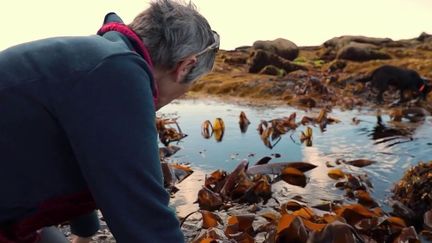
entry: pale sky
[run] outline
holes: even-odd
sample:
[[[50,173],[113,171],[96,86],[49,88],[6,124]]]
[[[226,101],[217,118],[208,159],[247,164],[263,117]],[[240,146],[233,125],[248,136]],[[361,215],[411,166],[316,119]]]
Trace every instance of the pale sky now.
[[[228,50],[245,45],[252,45],[255,40],[270,40],[281,37],[292,41],[299,46],[310,45],[319,45],[332,37],[344,35],[362,35],[374,37],[388,37],[395,40],[413,38],[419,36],[422,31],[432,34],[432,0],[267,0],[263,1],[253,0],[192,0],[202,15],[206,17],[213,29],[221,35],[221,48]],[[117,12],[127,24],[140,12],[148,6],[148,0],[2,0],[0,4],[0,21],[2,25],[0,40],[0,50],[19,43],[47,37],[71,35],[87,35],[94,34],[100,26],[106,13],[110,11]]]

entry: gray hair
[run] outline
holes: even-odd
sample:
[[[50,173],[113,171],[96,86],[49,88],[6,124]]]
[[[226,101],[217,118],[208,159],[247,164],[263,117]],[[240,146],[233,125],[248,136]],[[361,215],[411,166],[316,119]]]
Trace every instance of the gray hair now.
[[[213,33],[209,24],[205,18],[197,12],[196,7],[191,2],[185,3],[178,0],[155,0],[150,3],[150,7],[138,15],[128,26],[139,35],[148,49],[155,66],[159,66],[167,69],[171,69],[186,58],[203,50],[214,42]],[[209,51],[197,57],[197,64],[189,73],[183,82],[190,82],[211,71],[215,60],[216,53],[213,51]]]

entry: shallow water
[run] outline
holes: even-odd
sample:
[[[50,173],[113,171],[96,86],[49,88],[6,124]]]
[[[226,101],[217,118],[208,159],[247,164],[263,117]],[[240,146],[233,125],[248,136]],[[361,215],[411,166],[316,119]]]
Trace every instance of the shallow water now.
[[[286,106],[259,106],[228,104],[217,101],[187,100],[179,100],[161,109],[157,114],[172,117],[179,117],[178,122],[182,131],[189,135],[178,143],[171,143],[182,148],[172,158],[178,162],[189,163],[194,172],[191,176],[176,186],[181,190],[174,195],[172,202],[179,215],[183,216],[197,209],[197,204],[192,203],[197,200],[197,193],[203,184],[205,175],[219,169],[231,172],[241,160],[247,159],[251,165],[264,156],[273,156],[271,162],[281,162],[302,161],[314,164],[318,167],[306,173],[309,181],[305,188],[289,185],[284,182],[278,182],[276,186],[288,199],[296,195],[301,195],[309,202],[319,203],[322,199],[327,200],[342,199],[342,192],[334,187],[335,181],[327,176],[329,168],[324,164],[328,161],[334,163],[336,159],[352,160],[357,159],[370,159],[378,162],[369,166],[360,168],[344,165],[342,168],[345,172],[367,174],[374,186],[372,195],[382,207],[387,208],[386,200],[394,183],[400,179],[406,169],[420,161],[428,161],[432,159],[432,117],[427,117],[424,121],[416,123],[402,122],[397,123],[389,121],[388,115],[382,115],[383,127],[377,124],[376,112],[371,110],[355,110],[347,111],[333,110],[328,116],[340,119],[340,123],[328,125],[326,131],[321,132],[319,127],[311,126],[313,130],[313,144],[310,148],[299,142],[300,132],[305,130],[306,126],[300,126],[293,132],[289,132],[271,149],[264,145],[256,129],[261,120],[268,120],[288,116],[293,112],[297,112],[297,122],[305,115],[315,116],[320,110],[304,111]],[[213,136],[206,140],[201,134],[201,123],[208,119],[213,123],[216,117],[223,118],[225,125],[225,131],[222,141],[218,142]],[[245,112],[251,123],[245,134],[241,132],[239,126],[239,115],[241,111]],[[351,120],[355,117],[362,121],[356,125]],[[280,154],[280,158],[275,158],[272,154]],[[399,131],[405,131],[401,135]]]

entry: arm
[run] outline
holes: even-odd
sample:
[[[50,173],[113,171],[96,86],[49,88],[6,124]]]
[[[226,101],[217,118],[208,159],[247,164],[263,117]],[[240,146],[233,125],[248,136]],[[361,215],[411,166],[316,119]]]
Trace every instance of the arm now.
[[[155,126],[155,114],[150,85],[150,80],[144,68],[144,63],[137,57],[129,55],[109,58],[99,65],[82,79],[78,80],[70,94],[58,107],[58,113],[59,119],[67,134],[85,179],[96,202],[107,221],[109,227],[118,242],[183,242],[183,236],[180,230],[178,221],[173,211],[168,207],[169,195],[164,189],[157,145],[157,134]]]

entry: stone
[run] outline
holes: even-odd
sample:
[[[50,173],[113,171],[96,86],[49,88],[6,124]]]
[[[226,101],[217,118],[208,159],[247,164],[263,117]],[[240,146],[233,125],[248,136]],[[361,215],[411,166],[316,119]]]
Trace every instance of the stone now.
[[[267,51],[277,55],[285,59],[293,61],[297,57],[299,53],[299,49],[296,44],[288,40],[281,38],[280,38],[270,41],[265,41],[261,40],[257,41],[254,42],[253,46],[255,49],[259,49]]]
[[[272,65],[280,69],[283,69],[287,73],[298,70],[308,70],[305,67],[291,62],[272,53],[266,51],[260,50],[255,50],[251,55],[248,62],[249,66],[249,73],[258,73],[264,68],[269,65]]]
[[[382,60],[391,59],[391,56],[388,54],[378,50],[376,46],[370,44],[358,43],[353,42],[340,49],[337,53],[337,59],[356,61],[360,62],[372,60]]]

